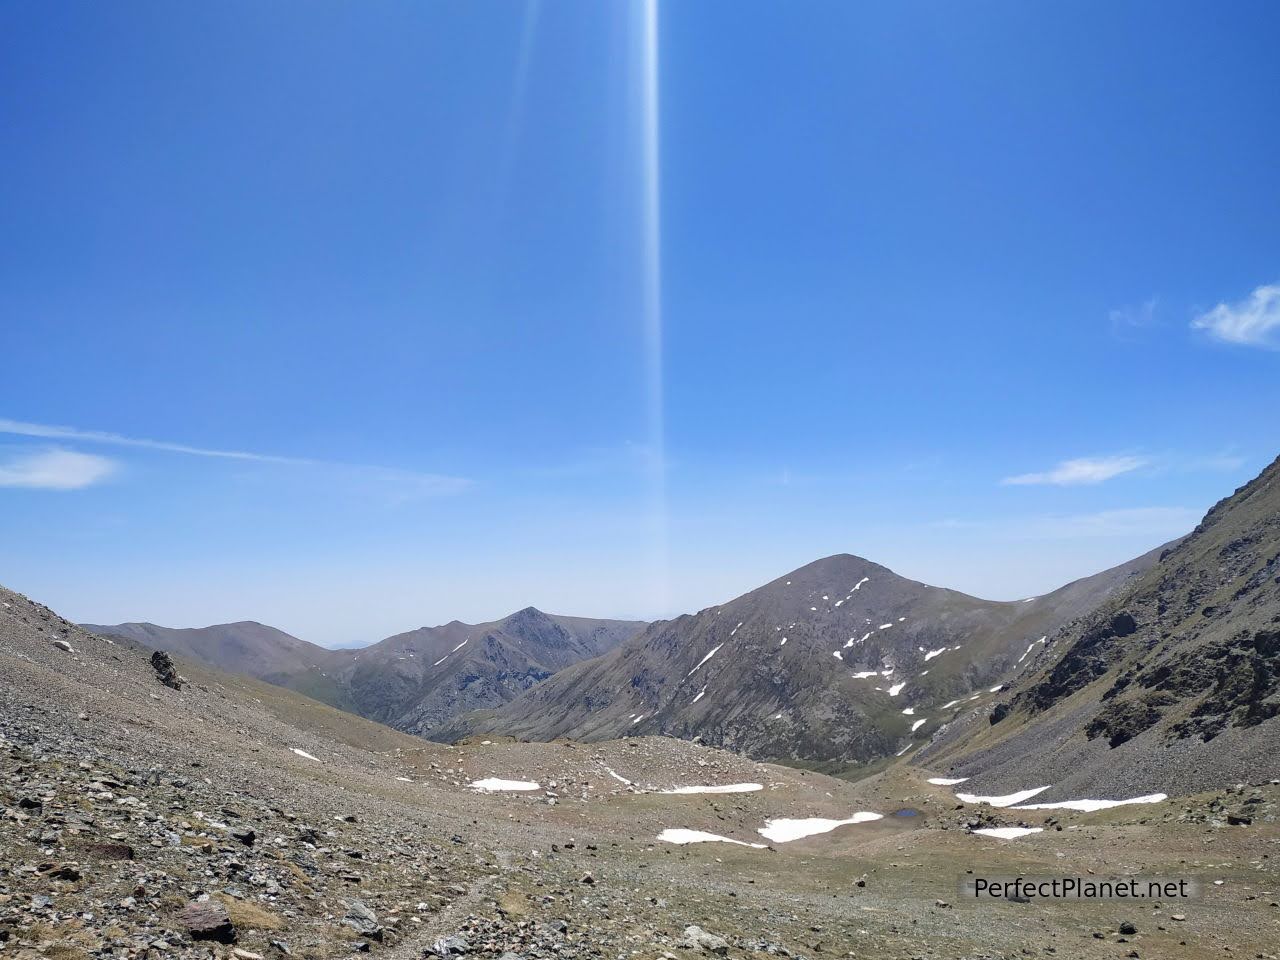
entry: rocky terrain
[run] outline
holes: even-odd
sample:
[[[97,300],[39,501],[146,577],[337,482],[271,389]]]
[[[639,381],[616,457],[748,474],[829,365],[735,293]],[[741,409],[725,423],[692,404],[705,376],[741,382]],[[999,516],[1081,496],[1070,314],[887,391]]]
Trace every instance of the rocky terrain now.
[[[431,743],[327,707],[291,691],[87,633],[24,596],[0,590],[0,953],[22,958],[155,957],[475,957],[507,960],[558,957],[1005,957],[1047,954],[1076,957],[1272,955],[1280,923],[1276,787],[1256,780],[1210,794],[1094,813],[998,809],[925,781],[926,772],[902,766],[855,784],[666,738],[640,737],[595,744],[477,739],[453,746]],[[967,905],[957,900],[958,879],[974,868],[990,873],[1194,875],[1204,883],[1204,899],[1185,902]],[[1009,842],[971,831],[1010,824],[1042,832]],[[691,832],[737,842],[674,843]]]
[[[851,555],[834,556],[805,566],[728,603],[651,626],[610,653],[568,668],[500,708],[465,716],[437,732],[444,739],[488,731],[543,741],[565,736],[596,741],[639,733],[692,739],[762,758],[796,761],[867,761],[901,754],[928,739],[954,704],[992,697],[990,688],[1023,670],[1042,638],[1093,608],[1157,560],[1158,551],[1035,599],[1009,603],[991,602],[902,578],[884,567]]]
[[[461,712],[500,706],[564,667],[609,651],[644,627],[643,622],[552,616],[530,606],[494,623],[468,624],[457,621],[398,634],[371,645],[353,649],[326,649],[253,621],[190,629],[167,628],[148,623],[86,624],[84,628],[104,636],[125,637],[149,647],[190,658],[228,672],[245,674],[301,693],[335,707],[428,737]]]
[[[1063,788],[1078,790],[1189,793],[1260,775],[1280,777],[1280,464],[1277,460],[1249,484],[1215,506],[1191,535],[1162,552],[1155,566],[1117,592],[1093,612],[1050,637],[1045,649],[1036,652],[1032,668],[1001,696],[996,709],[967,709],[948,718],[951,725],[922,754],[922,762],[945,763],[963,775],[982,773],[1002,784],[1028,786],[1064,769],[1072,772]]]

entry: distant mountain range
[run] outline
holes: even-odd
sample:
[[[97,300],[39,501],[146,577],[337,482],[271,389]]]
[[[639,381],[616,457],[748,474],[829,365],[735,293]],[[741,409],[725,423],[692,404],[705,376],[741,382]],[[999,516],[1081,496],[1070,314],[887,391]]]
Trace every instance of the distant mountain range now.
[[[1073,795],[1188,792],[1273,766],[1280,744],[1280,465],[1279,461],[1211,510],[1192,534],[1112,569],[1022,602],[992,602],[910,580],[866,559],[844,554],[817,561],[726,603],[655,624],[552,616],[531,607],[489,624],[454,623],[411,631],[359,650],[326,650],[255,622],[179,631],[143,623],[92,627],[231,671],[245,673],[408,732],[448,742],[474,735],[600,741],[636,735],[664,735],[729,749],[756,758],[818,764],[901,759],[952,776],[1002,783],[1012,792],[1048,783]]]
[[[1066,796],[1184,793],[1280,774],[1280,558],[1280,462],[1276,460],[1254,480],[1212,508],[1191,535],[1161,553],[1150,569],[1118,590],[1086,616],[1054,633],[998,703],[946,713],[947,726],[916,762],[1020,790],[1051,783]]]
[[[154,649],[163,649],[227,672],[245,674],[299,692],[335,707],[431,738],[437,728],[462,712],[500,706],[567,665],[605,653],[644,627],[644,622],[592,619],[550,615],[531,607],[494,622],[467,625],[458,621],[403,633],[359,649],[329,650],[257,622],[241,622],[189,629],[161,627],[151,623],[85,624],[84,628],[101,635],[126,637]]]
[[[633,734],[656,734],[696,740],[759,758],[811,761],[864,761],[895,754],[925,740],[938,728],[944,708],[972,697],[992,696],[988,688],[1027,664],[1029,649],[1067,622],[1092,609],[1157,560],[1158,551],[1040,597],[1018,602],[993,602],[908,580],[879,565],[847,553],[816,561],[725,604],[650,626],[612,652],[567,668],[498,709],[462,716],[437,732],[445,738],[495,732],[538,741],[564,737],[595,741]]]

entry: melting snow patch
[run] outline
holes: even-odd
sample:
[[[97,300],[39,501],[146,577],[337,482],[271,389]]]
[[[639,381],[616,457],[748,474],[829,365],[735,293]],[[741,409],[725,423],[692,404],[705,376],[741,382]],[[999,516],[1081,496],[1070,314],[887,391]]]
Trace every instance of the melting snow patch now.
[[[844,655],[838,650],[833,651],[833,656],[838,659],[842,660]]]
[[[1144,804],[1164,802],[1168,796],[1162,792],[1123,800],[1075,800],[1062,802],[1033,804],[1015,807],[1014,809],[1027,810],[1041,810],[1064,809],[1087,812],[1092,812],[1109,808],[1133,804]]]
[[[927,718],[921,718],[914,722],[911,728],[911,732],[915,732],[916,730],[927,722]]]
[[[1004,840],[1011,840],[1031,834],[1042,832],[1044,828],[1004,827],[997,828],[986,828],[976,829],[971,832],[978,835],[988,836]]]
[[[929,778],[927,782],[934,785],[947,786],[956,785],[967,781],[970,778],[946,778],[936,777],[934,778]]]
[[[705,695],[707,687],[705,685],[693,699],[692,702],[695,703],[699,701]]]
[[[735,784],[712,786],[688,786],[659,791],[663,794],[683,795],[694,794],[728,794],[754,792],[763,789],[762,784],[756,783],[739,783]]]
[[[292,752],[301,757],[315,761],[320,762],[318,758],[299,748],[290,748]]]
[[[857,812],[852,817],[842,820],[819,818],[794,819],[786,818],[770,820],[758,832],[767,839],[777,843],[784,843],[810,836],[829,832],[840,826],[867,822],[882,819],[882,814],[870,812]]]
[[[906,707],[901,712],[905,715],[914,715],[914,707]]]
[[[862,584],[869,581],[869,577],[864,577],[854,586],[851,592],[859,590]]]
[[[912,748],[913,744],[914,743],[910,743],[906,746],[896,754],[897,757],[901,757]]]
[[[1036,644],[1046,643],[1047,635],[1031,643],[1017,662],[1019,664],[1027,657]]]
[[[907,682],[903,681],[890,687],[888,692],[890,696],[896,697],[905,686]]]
[[[631,721],[632,725],[638,724],[642,720],[648,715],[646,714],[640,714]]]
[[[702,831],[687,829],[665,829],[657,836],[659,841],[680,845],[687,844],[709,842],[721,842],[761,849],[765,847],[765,844],[750,843]]]
[[[893,626],[892,622],[886,623],[880,625],[878,629],[882,630],[889,628]]]
[[[998,692],[1002,690],[1005,684],[998,684],[990,688],[988,692]]]
[[[1020,803],[1048,789],[1047,785],[1038,788],[1034,788],[1003,796],[979,796],[971,794],[960,793],[956,794],[957,799],[965,803],[976,804],[980,803],[998,807],[1005,807]]]
[[[604,770],[613,778],[626,785],[633,785],[632,781],[626,779],[609,767],[602,765]]]
[[[731,632],[730,637],[732,637],[736,632],[743,624],[742,622],[739,622],[733,629]]]
[[[504,791],[531,791],[540,789],[538,782],[510,780],[495,778],[487,778],[474,781],[469,785],[474,789],[487,792]]]
[[[947,651],[948,648],[944,646],[945,647],[934,650],[928,651],[925,655],[924,659],[926,662],[939,655]]]
[[[953,700],[943,705],[942,709],[948,709],[956,705],[961,700]]]
[[[711,659],[723,644],[719,644],[707,653],[689,673],[687,676],[695,672],[704,664]]]
[[[852,677],[856,679],[864,679],[877,676],[879,671],[872,670],[867,671],[860,671],[852,674]]]

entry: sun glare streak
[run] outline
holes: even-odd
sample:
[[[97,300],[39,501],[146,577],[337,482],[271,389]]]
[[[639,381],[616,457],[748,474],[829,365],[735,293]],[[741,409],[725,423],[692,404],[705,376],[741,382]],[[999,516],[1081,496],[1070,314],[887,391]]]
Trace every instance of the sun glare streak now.
[[[643,232],[642,268],[643,274],[642,302],[645,352],[646,415],[650,456],[650,510],[653,586],[658,614],[666,616],[669,605],[669,552],[664,407],[661,230],[660,104],[658,31],[659,23],[658,0],[640,0],[642,21],[640,30]]]

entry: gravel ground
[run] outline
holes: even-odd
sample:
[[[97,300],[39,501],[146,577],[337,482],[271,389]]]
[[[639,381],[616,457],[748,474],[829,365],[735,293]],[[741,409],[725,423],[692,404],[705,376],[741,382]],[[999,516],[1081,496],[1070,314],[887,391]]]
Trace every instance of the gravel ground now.
[[[321,706],[282,689],[177,663],[183,689],[165,686],[142,649],[93,637],[25,598],[0,590],[0,956],[55,958],[344,956],[525,958],[556,957],[981,957],[1268,956],[1280,941],[1276,789],[1268,785],[1101,813],[1016,812],[957,804],[951,790],[927,785],[921,772],[900,768],[855,784],[656,737],[597,744],[428,743]],[[977,909],[957,902],[957,880],[968,868],[994,874],[1140,873],[1206,877],[1205,899],[1187,904],[998,904]],[[881,812],[885,818],[761,850],[715,843],[676,847],[655,841],[660,829],[679,826],[759,842],[758,828],[774,817],[847,817],[859,809]],[[1042,825],[1045,832],[1013,843],[976,837],[968,829],[985,823]],[[470,789],[470,781],[490,776],[539,782],[529,794],[489,794]],[[760,783],[755,793],[672,796],[659,790],[726,783]]]

